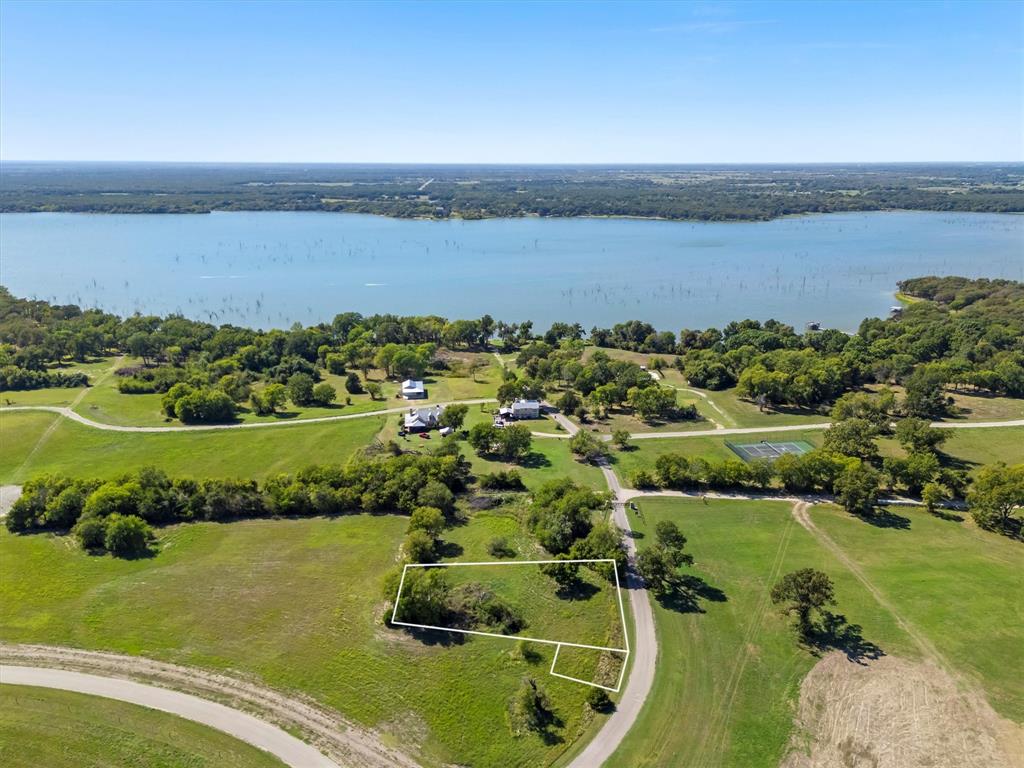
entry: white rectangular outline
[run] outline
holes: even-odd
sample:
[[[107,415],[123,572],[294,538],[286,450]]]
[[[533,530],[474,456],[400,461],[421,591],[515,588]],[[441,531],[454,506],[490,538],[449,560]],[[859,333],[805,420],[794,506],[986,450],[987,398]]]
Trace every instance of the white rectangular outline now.
[[[618,573],[617,562],[611,558],[593,559],[561,559],[518,561],[512,560],[473,562],[431,563],[408,563],[404,565],[391,618],[391,625],[471,635],[528,641],[557,646],[555,652],[549,674],[586,685],[618,693],[622,686],[630,652],[628,632]],[[539,565],[555,563],[571,563],[584,564],[605,562],[612,564],[615,578],[616,596],[619,604],[621,625],[624,632],[625,648],[617,648],[535,638],[525,636],[457,629],[439,626],[397,621],[397,613],[405,577],[409,568],[439,568],[477,566],[512,565]],[[625,654],[617,685],[613,688],[558,673],[553,671],[561,646],[574,647]]]

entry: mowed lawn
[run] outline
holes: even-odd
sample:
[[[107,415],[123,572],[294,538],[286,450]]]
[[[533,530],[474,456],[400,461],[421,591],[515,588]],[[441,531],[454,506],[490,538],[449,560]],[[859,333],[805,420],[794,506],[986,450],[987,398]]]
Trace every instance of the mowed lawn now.
[[[654,686],[636,723],[608,765],[760,768],[777,767],[787,745],[800,683],[816,659],[800,647],[790,624],[769,601],[770,587],[786,572],[809,566],[828,572],[836,584],[838,608],[851,622],[863,625],[863,636],[888,652],[913,657],[913,648],[890,616],[876,604],[855,579],[831,558],[791,516],[791,505],[779,502],[694,501],[675,499],[645,499],[638,502],[642,514],[630,517],[633,528],[644,536],[637,542],[641,549],[650,543],[656,523],[673,519],[689,539],[687,547],[697,561],[690,571],[722,594],[698,601],[702,613],[679,609],[653,601],[660,649]]]
[[[1,685],[0,690],[0,763],[9,768],[118,768],[125,766],[137,768],[279,768],[285,764],[267,753],[204,725],[144,707],[82,694],[35,687]]]
[[[160,467],[172,476],[262,478],[311,464],[345,462],[356,450],[371,444],[385,417],[370,417],[341,422],[268,428],[166,433],[128,433],[104,431],[82,425],[52,414],[26,412],[0,413],[0,483],[19,483],[44,472],[59,472],[78,477],[111,477],[148,465]]]
[[[385,739],[418,755],[426,765],[539,766],[555,761],[595,721],[584,701],[587,687],[547,675],[554,649],[538,645],[535,661],[518,658],[514,641],[432,634],[423,640],[384,626],[384,576],[393,566],[408,523],[404,516],[359,516],[331,519],[259,520],[222,524],[190,524],[160,530],[160,552],[151,558],[132,561],[86,555],[67,538],[46,535],[16,536],[0,531],[0,639],[7,642],[41,643],[110,650],[257,677],[279,690],[304,692],[362,724],[378,729]],[[506,724],[506,705],[525,674],[544,685],[563,724],[548,742],[534,735],[513,739]],[[556,622],[550,632],[573,636],[572,621]],[[472,521],[452,532],[464,537],[475,529]],[[494,527],[487,525],[481,536],[488,539]]]
[[[836,586],[837,612],[861,627],[863,637],[889,654],[917,661],[922,653],[885,607],[839,562],[791,518],[790,505],[778,502],[737,502],[646,499],[639,502],[643,517],[632,517],[634,528],[647,535],[638,544],[645,547],[658,520],[673,519],[689,538],[688,548],[697,560],[692,572],[724,593],[725,601],[702,600],[703,613],[680,611],[654,603],[659,641],[659,658],[655,686],[637,723],[610,764],[637,766],[776,766],[786,750],[801,681],[816,659],[797,645],[793,630],[768,599],[768,591],[781,575],[806,566],[828,572]],[[933,517],[922,511],[895,510],[909,521],[909,529],[875,527],[830,506],[815,506],[811,517],[862,567],[870,580],[903,618],[935,644],[957,672],[976,682],[998,712],[1020,722],[1024,715],[1024,688],[1016,671],[1024,662],[1024,619],[1020,605],[1010,605],[1023,588],[1024,556],[1019,544],[977,529],[968,521],[960,523]]]
[[[870,526],[832,506],[812,507],[812,518],[860,567],[866,575],[910,624],[925,634],[954,669],[979,684],[998,713],[1021,724],[1024,720],[1024,651],[1024,544],[977,528],[969,517],[960,522],[942,519],[918,509],[889,508],[903,527]]]

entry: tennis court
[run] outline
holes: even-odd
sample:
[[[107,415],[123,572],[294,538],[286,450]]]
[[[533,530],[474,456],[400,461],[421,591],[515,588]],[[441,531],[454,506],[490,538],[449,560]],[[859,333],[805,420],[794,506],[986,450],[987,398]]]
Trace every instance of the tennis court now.
[[[754,460],[771,460],[786,454],[800,455],[811,451],[814,446],[804,440],[775,442],[771,441],[763,441],[755,443],[742,444],[726,443],[728,447],[742,459],[748,462]]]

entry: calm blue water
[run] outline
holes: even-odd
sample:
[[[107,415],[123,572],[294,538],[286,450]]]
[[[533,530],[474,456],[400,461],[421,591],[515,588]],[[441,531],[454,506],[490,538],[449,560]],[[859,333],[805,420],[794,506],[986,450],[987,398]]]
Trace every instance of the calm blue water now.
[[[538,330],[555,320],[578,321],[588,328],[638,317],[666,330],[719,326],[736,318],[777,319],[800,326],[811,320],[846,329],[854,329],[863,317],[886,314],[898,279],[930,273],[1024,279],[1024,215],[908,213],[832,214],[753,223],[690,223],[605,219],[505,219],[478,221],[422,221],[327,213],[264,212],[196,215],[14,214],[0,215],[0,281],[18,295],[96,306],[120,313],[181,313],[194,318],[264,327],[329,320],[341,310],[476,317],[485,313],[510,321],[533,319]]]

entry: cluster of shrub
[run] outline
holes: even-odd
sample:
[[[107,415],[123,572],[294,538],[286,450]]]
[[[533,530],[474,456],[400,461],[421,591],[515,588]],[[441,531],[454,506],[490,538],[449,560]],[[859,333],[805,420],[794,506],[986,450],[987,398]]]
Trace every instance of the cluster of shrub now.
[[[0,366],[0,391],[21,391],[55,387],[70,388],[87,386],[89,382],[87,374],[80,372],[73,372],[67,373],[49,370],[33,370],[10,365]]]
[[[31,532],[45,530],[73,531],[85,546],[96,546],[99,524],[106,525],[113,515],[136,519],[145,526],[204,520],[222,521],[252,517],[322,515],[395,511],[410,513],[421,507],[432,507],[447,513],[454,507],[455,494],[463,489],[470,472],[468,465],[456,451],[443,447],[433,454],[407,454],[379,457],[355,456],[346,466],[323,465],[273,477],[260,485],[251,480],[169,478],[163,471],[149,467],[105,482],[97,480],[75,480],[59,475],[47,475],[29,480],[4,521],[10,532]]]

